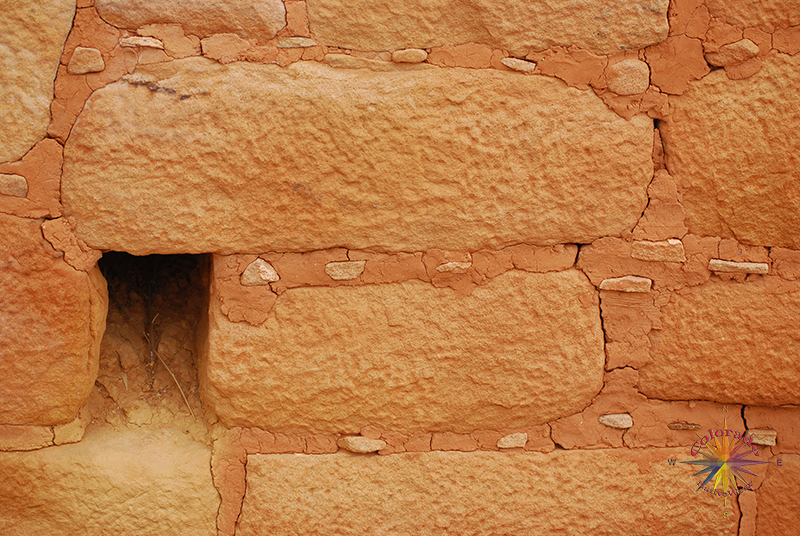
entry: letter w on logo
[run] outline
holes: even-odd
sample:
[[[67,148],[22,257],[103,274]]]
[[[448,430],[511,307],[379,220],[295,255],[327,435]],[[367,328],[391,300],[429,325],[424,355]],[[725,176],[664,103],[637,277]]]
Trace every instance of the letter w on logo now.
[[[676,459],[668,459],[669,466],[670,465],[672,466],[675,465],[676,461]]]

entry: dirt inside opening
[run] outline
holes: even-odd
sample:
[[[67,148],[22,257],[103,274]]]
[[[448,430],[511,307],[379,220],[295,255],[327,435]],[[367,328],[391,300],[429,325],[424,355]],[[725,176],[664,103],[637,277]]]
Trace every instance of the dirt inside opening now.
[[[91,419],[89,427],[140,428],[156,429],[165,428],[179,429],[196,440],[208,444],[210,439],[198,389],[196,335],[204,304],[206,257],[197,255],[153,255],[138,257],[125,253],[109,252],[98,263],[108,283],[109,305],[106,330],[101,345],[99,374],[93,391],[85,410]]]

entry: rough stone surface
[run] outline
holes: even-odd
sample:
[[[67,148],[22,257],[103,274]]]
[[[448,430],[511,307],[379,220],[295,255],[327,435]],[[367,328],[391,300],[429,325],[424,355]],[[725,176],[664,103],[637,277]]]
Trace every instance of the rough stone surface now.
[[[761,27],[769,29],[798,25],[800,24],[800,0],[761,0],[757,2],[745,0],[706,0],[705,4],[712,15],[741,28],[754,27]]]
[[[257,327],[228,321],[214,299],[210,305],[208,343],[200,370],[206,401],[226,425],[253,426],[284,433],[358,433],[366,424],[400,432],[429,431],[471,432],[477,429],[532,426],[581,410],[602,387],[603,339],[595,290],[579,271],[572,270],[546,274],[507,272],[464,297],[419,281],[354,287],[288,289],[277,300],[264,325]]]
[[[386,442],[379,439],[372,439],[360,436],[348,436],[340,438],[337,442],[338,446],[348,451],[356,453],[369,453],[376,452],[386,447]]]
[[[66,146],[62,188],[65,213],[76,217],[78,235],[92,247],[136,253],[304,251],[331,247],[418,252],[432,247],[471,251],[522,243],[542,245],[591,242],[595,237],[620,234],[634,226],[646,204],[645,190],[652,176],[652,120],[640,114],[628,122],[611,111],[594,94],[565,87],[557,80],[493,70],[438,69],[389,73],[333,69],[310,61],[286,67],[238,63],[223,66],[198,57],[168,63],[142,67],[131,78],[95,91],[78,120]]]
[[[98,371],[99,345],[104,331],[107,300],[105,281],[96,267],[86,273],[70,267],[42,236],[40,220],[25,219],[0,214],[0,306],[0,424],[47,425],[72,421],[89,395]]]
[[[48,448],[32,452],[0,454],[0,520],[5,534],[20,536],[35,534],[61,534],[67,526],[70,532],[87,536],[113,534],[159,535],[164,533],[202,535],[216,535],[215,520],[220,499],[212,483],[210,467],[210,448],[187,438],[181,431],[150,432],[140,431],[111,432],[99,430],[89,434],[79,443]]]
[[[424,49],[408,48],[410,49],[397,50],[392,53],[392,61],[400,63],[419,63],[425,61],[427,58],[428,54]]]
[[[274,37],[280,29],[286,25],[286,13],[283,2],[279,0],[261,0],[244,2],[234,0],[96,0],[95,7],[102,18],[107,22],[119,28],[135,29],[146,25],[160,23],[176,23],[181,25],[186,33],[201,37],[224,33],[234,33],[243,37],[253,37],[267,39]]]
[[[75,47],[68,64],[68,70],[69,74],[77,75],[98,72],[104,70],[105,66],[101,51],[95,48],[87,47]]]
[[[354,261],[332,262],[325,265],[325,273],[332,279],[338,281],[355,279],[361,275],[364,272],[366,261],[363,260],[359,261]]]
[[[665,262],[686,262],[685,250],[681,241],[676,239],[668,239],[670,240],[657,242],[647,241],[635,241],[632,243],[631,256],[636,259],[648,261]]]
[[[15,174],[0,174],[0,194],[17,197],[27,197],[28,187],[25,177]]]
[[[502,449],[517,448],[524,448],[528,440],[528,433],[518,432],[520,433],[515,433],[504,436],[498,440],[496,444],[498,448]]]
[[[613,414],[601,415],[597,421],[604,425],[612,428],[625,429],[633,427],[633,421],[630,415],[626,413],[622,414]]]
[[[734,237],[741,243],[800,249],[800,211],[795,210],[800,202],[800,135],[795,127],[800,121],[800,94],[795,90],[800,81],[800,56],[775,55],[765,59],[762,70],[746,80],[729,80],[722,71],[716,71],[696,83],[682,96],[670,99],[671,116],[662,125],[667,166],[674,178],[683,185],[683,203],[690,232],[708,236]]]
[[[769,264],[765,263],[741,262],[735,262],[718,259],[711,259],[709,262],[708,269],[714,272],[735,273],[742,273],[765,274],[769,273]]]
[[[649,292],[652,285],[652,280],[646,278],[635,276],[623,276],[617,278],[605,279],[601,282],[599,288],[602,290],[629,292]]]
[[[260,286],[267,285],[271,282],[278,282],[280,278],[273,266],[269,263],[259,258],[248,265],[241,277],[241,284],[247,286]]]
[[[474,42],[508,50],[542,50],[555,45],[574,46],[600,53],[614,53],[627,48],[636,49],[660,42],[668,33],[667,13],[668,0],[648,0],[642,3],[617,2],[604,0],[589,3],[573,0],[560,0],[553,2],[494,2],[490,0],[431,0],[410,2],[403,0],[308,0],[309,19],[316,36],[323,44],[361,50],[391,50],[410,47],[427,48],[448,44]]]
[[[6,0],[0,4],[0,163],[19,160],[45,135],[50,118],[50,103],[53,98],[53,85],[65,41],[70,30],[75,11],[75,0],[38,0],[33,8],[29,2]]]
[[[796,320],[800,314],[800,283],[783,281],[762,275],[758,280],[745,283],[712,282],[696,287],[686,288],[673,295],[669,303],[661,307],[662,329],[650,332],[652,362],[640,368],[640,386],[642,393],[651,398],[674,400],[696,399],[762,405],[798,404],[800,400],[796,379],[800,373],[800,362],[793,358],[800,350],[800,327]]]
[[[614,92],[620,95],[633,95],[643,93],[649,88],[650,73],[649,66],[644,62],[640,60],[631,58],[623,60],[612,65],[606,69],[606,76],[609,89]]]
[[[24,426],[4,425],[0,424],[0,451],[21,451],[36,450],[53,444],[54,438],[54,434],[51,427],[43,426]]]
[[[707,53],[706,58],[710,64],[717,66],[725,66],[738,64],[755,57],[759,52],[759,47],[752,41],[748,39],[743,39],[739,41],[721,46],[718,52]]]
[[[623,534],[629,535],[734,533],[737,514],[731,520],[719,515],[719,506],[711,495],[695,493],[690,467],[669,467],[667,458],[686,457],[686,448],[639,451],[558,451],[550,454],[494,452],[428,452],[375,457],[334,455],[252,455],[247,460],[247,492],[236,536],[307,533],[330,534]]]
[[[796,505],[797,483],[800,479],[800,456],[790,454],[774,457],[768,467],[766,477],[763,484],[757,491],[757,507],[756,536],[768,536],[780,534],[792,534],[800,524],[800,510]],[[777,467],[776,458],[782,458],[782,465]]]
[[[746,435],[751,438],[753,444],[764,446],[776,446],[777,432],[774,430],[752,429],[747,429]]]

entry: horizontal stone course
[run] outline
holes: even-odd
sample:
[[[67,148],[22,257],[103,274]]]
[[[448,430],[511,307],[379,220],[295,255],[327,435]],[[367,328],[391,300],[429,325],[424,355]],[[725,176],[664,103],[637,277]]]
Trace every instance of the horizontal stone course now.
[[[733,520],[723,518],[716,500],[709,494],[697,494],[689,466],[671,467],[666,459],[688,457],[688,449],[570,451],[559,451],[548,454],[531,453],[449,452],[411,453],[381,457],[340,454],[328,455],[252,455],[247,457],[247,492],[236,532],[237,536],[310,533],[323,534],[622,534],[631,535],[729,533]],[[737,518],[735,502],[732,517]]]
[[[522,243],[541,245],[589,242],[600,236],[619,235],[633,228],[646,204],[646,188],[652,176],[652,120],[641,114],[628,121],[611,112],[595,94],[570,88],[554,79],[493,70],[437,69],[409,72],[376,72],[359,69],[335,69],[310,61],[286,67],[239,63],[223,65],[201,58],[188,59],[141,67],[130,77],[93,93],[66,144],[62,194],[65,213],[76,218],[76,234],[94,249],[127,251],[135,254],[203,252],[260,254],[265,251],[305,251],[335,247],[381,251],[422,251],[433,248],[473,251]]]
[[[231,322],[222,312],[212,284],[207,341],[200,372],[206,405],[228,426],[258,427],[282,433],[358,433],[366,425],[404,433],[440,431],[467,433],[480,429],[529,427],[581,410],[602,387],[603,341],[596,290],[578,270],[544,274],[506,272],[463,298],[449,289],[438,289],[419,281],[377,285],[289,289],[279,296],[263,326]]]

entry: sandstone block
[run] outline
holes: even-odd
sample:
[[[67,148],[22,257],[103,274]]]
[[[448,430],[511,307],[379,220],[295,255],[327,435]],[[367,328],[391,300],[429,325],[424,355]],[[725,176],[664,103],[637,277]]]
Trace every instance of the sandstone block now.
[[[800,249],[800,213],[796,209],[796,200],[800,193],[800,138],[795,127],[800,121],[800,94],[795,89],[800,81],[800,56],[773,55],[765,58],[761,71],[746,80],[729,80],[722,71],[716,71],[692,85],[684,95],[670,99],[671,112],[662,129],[668,168],[675,179],[683,184],[683,203],[690,232],[708,236],[735,237],[742,243]]]
[[[54,97],[53,85],[65,41],[71,28],[76,9],[74,0],[40,0],[32,8],[29,2],[4,2],[0,14],[0,163],[19,160],[45,135],[50,119],[50,103]]]
[[[759,47],[752,41],[748,39],[741,39],[743,40],[721,46],[717,52],[707,53],[706,58],[710,64],[717,66],[725,66],[738,64],[755,57],[759,52]]]
[[[267,285],[271,282],[278,282],[280,278],[273,265],[259,258],[248,265],[241,277],[241,284],[247,286],[260,286]]]
[[[665,262],[686,262],[686,257],[683,244],[680,240],[674,239],[656,242],[648,241],[635,241],[632,243],[631,256],[636,259],[648,261]]]
[[[800,511],[796,506],[795,500],[798,479],[800,479],[800,456],[791,454],[774,457],[768,467],[766,477],[760,488],[756,491],[757,503],[756,536],[767,536],[775,534],[790,534],[795,531],[800,524]],[[778,466],[776,462],[777,457],[782,460],[782,465]]]
[[[0,520],[6,533],[11,535],[46,534],[62,534],[67,526],[70,532],[85,535],[125,534],[152,535],[168,533],[177,534],[216,535],[216,516],[219,505],[219,497],[212,483],[210,467],[210,448],[189,439],[182,433],[175,431],[152,432],[136,431],[117,432],[97,431],[78,443],[22,453],[0,453],[0,479],[3,491],[0,495]]]
[[[661,307],[662,329],[649,332],[652,362],[640,368],[640,389],[647,397],[665,400],[711,400],[719,402],[765,405],[799,404],[800,396],[796,387],[800,364],[792,357],[797,353],[800,328],[796,320],[800,311],[800,284],[762,275],[761,280],[745,283],[711,282],[674,293],[669,303]]]
[[[504,436],[497,441],[497,447],[502,449],[515,448],[524,448],[528,440],[528,433],[514,433]]]
[[[105,67],[101,51],[95,48],[87,47],[76,47],[73,52],[68,65],[68,73],[77,75],[98,72],[102,71]]]
[[[358,453],[369,453],[376,452],[386,447],[386,442],[379,439],[372,439],[360,436],[348,436],[340,438],[337,442],[338,446],[351,452]]]
[[[605,290],[627,292],[649,292],[652,285],[652,280],[646,278],[635,276],[624,276],[619,278],[604,279],[600,284],[600,289]]]
[[[42,221],[0,215],[0,301],[0,424],[45,425],[66,423],[73,420],[89,395],[98,371],[99,346],[105,327],[107,297],[105,281],[96,266],[87,272],[76,270],[67,264],[44,238],[40,228]]]
[[[507,67],[516,71],[522,72],[528,74],[535,74],[536,64],[537,63],[529,61],[515,58],[508,57],[501,59],[501,63]]]
[[[27,197],[28,187],[25,177],[15,174],[0,174],[0,194],[17,197]]]
[[[365,268],[366,263],[365,259],[360,261],[354,261],[332,262],[325,265],[325,273],[332,279],[337,281],[344,280],[350,280],[355,279],[363,273]]]
[[[622,414],[612,414],[602,415],[597,419],[600,423],[611,428],[626,429],[633,427],[633,421],[630,414],[624,413]]]
[[[291,288],[279,296],[265,323],[259,327],[229,321],[212,295],[201,376],[206,402],[226,425],[261,428],[284,433],[358,433],[366,425],[404,433],[439,430],[468,433],[477,429],[518,428],[539,424],[581,410],[602,387],[603,339],[595,289],[578,270],[535,275],[511,270],[465,296],[418,281],[354,287]]]
[[[574,46],[600,53],[614,53],[626,48],[637,49],[662,41],[668,33],[667,13],[668,0],[649,0],[643,5],[603,0],[589,3],[564,0],[546,3],[493,2],[489,0],[431,0],[410,2],[402,0],[308,0],[309,19],[316,36],[326,45],[363,50],[391,50],[410,47],[425,48],[457,43],[476,42],[507,50],[542,50],[555,45]]]
[[[647,202],[645,191],[652,176],[652,120],[640,114],[628,122],[610,111],[596,95],[566,87],[558,80],[493,70],[440,69],[396,71],[405,64],[386,62],[395,72],[335,69],[311,61],[287,67],[240,63],[221,65],[200,57],[141,67],[134,76],[94,92],[66,145],[62,194],[66,214],[76,217],[78,236],[94,248],[148,253],[304,251],[333,247],[417,252],[432,248],[473,251],[523,243],[542,245],[589,242],[599,236],[620,234],[634,226]]]
[[[773,430],[753,429],[747,429],[746,436],[750,438],[753,444],[763,446],[776,446],[777,432]]]
[[[735,262],[718,259],[711,259],[709,262],[708,269],[714,272],[733,273],[742,273],[765,274],[769,272],[769,263]]]
[[[764,0],[757,2],[752,2],[740,0],[706,0],[705,4],[712,15],[741,28],[754,27],[759,27],[771,29],[796,25],[800,24],[800,0]]]
[[[608,88],[612,91],[620,95],[633,95],[643,93],[649,88],[650,72],[649,67],[645,62],[635,59],[625,59],[608,67],[606,71],[606,76],[608,84]]]
[[[181,25],[186,33],[201,37],[224,33],[234,33],[242,37],[252,37],[271,39],[286,25],[286,12],[283,2],[279,0],[260,0],[248,2],[242,2],[238,0],[96,0],[95,5],[97,11],[105,21],[119,28],[134,29],[150,24],[165,23],[176,23]]]
[[[397,50],[392,53],[392,61],[402,63],[419,63],[425,61],[428,55],[426,51],[422,49],[408,48],[410,49]]]
[[[592,451],[559,451],[548,454],[495,452],[426,452],[374,457],[334,455],[251,455],[247,462],[247,490],[236,536],[309,533],[328,534],[624,534],[631,535],[729,533],[732,522],[720,516],[718,502],[709,494],[696,494],[690,467],[669,467],[666,459],[687,456],[685,448],[634,451],[624,449]]]
[[[279,48],[307,48],[311,47],[316,46],[316,42],[310,38],[302,37],[282,37],[278,39],[277,46]]]

